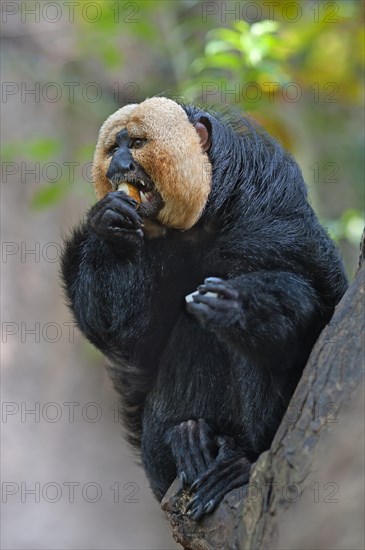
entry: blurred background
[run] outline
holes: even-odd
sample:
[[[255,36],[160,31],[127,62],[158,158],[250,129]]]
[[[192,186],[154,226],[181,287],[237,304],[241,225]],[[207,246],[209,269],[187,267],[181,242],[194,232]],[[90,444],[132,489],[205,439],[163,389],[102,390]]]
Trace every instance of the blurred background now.
[[[309,187],[311,201],[322,221],[341,248],[350,280],[356,270],[360,237],[364,222],[364,157],[363,76],[364,54],[363,3],[358,1],[312,2],[250,2],[154,1],[2,1],[1,6],[2,28],[2,190],[2,373],[2,549],[177,549],[158,503],[153,500],[146,480],[130,448],[124,442],[118,415],[117,397],[104,370],[105,360],[80,336],[64,303],[58,267],[62,238],[95,200],[89,171],[99,128],[106,117],[121,106],[158,94],[206,105],[222,105],[246,112],[280,140],[297,158]]]

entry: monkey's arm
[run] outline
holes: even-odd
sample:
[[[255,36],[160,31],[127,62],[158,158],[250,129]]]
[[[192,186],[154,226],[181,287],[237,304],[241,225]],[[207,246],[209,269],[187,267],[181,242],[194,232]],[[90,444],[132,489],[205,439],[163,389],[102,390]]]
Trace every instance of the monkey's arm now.
[[[323,321],[317,296],[315,291],[308,281],[294,273],[274,271],[258,271],[227,280],[212,278],[206,279],[204,283],[198,287],[198,292],[193,295],[193,301],[187,302],[187,308],[204,327],[214,330],[224,339],[256,362],[281,370],[286,367],[286,355],[293,364],[293,351],[298,350],[298,360],[301,361],[300,353],[305,353],[313,344],[319,330],[318,323]]]
[[[88,339],[107,355],[111,356],[128,344],[138,343],[138,339],[148,325],[151,295],[151,273],[143,253],[143,238],[140,221],[131,201],[121,193],[111,193],[91,209],[84,224],[75,230],[71,238],[66,242],[62,258],[62,274],[67,296],[79,327]]]

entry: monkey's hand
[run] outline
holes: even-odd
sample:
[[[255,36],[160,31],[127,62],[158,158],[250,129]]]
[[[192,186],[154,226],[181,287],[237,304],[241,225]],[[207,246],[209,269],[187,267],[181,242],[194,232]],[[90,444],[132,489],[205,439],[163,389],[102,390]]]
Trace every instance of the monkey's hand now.
[[[187,308],[188,312],[194,315],[203,326],[208,326],[214,328],[228,328],[235,324],[240,318],[242,314],[242,309],[238,293],[228,281],[219,278],[212,277],[205,279],[204,284],[200,285],[197,291],[187,296],[186,295]]]
[[[94,206],[89,213],[88,222],[91,229],[100,237],[111,242],[119,242],[122,240],[132,242],[140,242],[143,237],[142,225],[143,225],[142,219],[136,209],[137,202],[133,199],[129,197],[123,192],[118,191],[109,193]]]

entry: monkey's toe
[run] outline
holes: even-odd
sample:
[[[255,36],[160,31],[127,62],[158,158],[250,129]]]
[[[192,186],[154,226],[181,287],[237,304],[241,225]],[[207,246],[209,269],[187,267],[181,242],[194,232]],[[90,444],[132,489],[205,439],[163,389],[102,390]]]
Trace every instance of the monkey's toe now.
[[[222,461],[216,461],[212,467],[198,478],[190,487],[190,492],[194,494],[187,506],[187,512],[190,517],[197,521],[204,515],[213,511],[228,492],[244,485],[248,482],[250,473],[251,463],[246,457],[236,455]]]
[[[211,435],[209,427],[203,419],[197,420],[189,420],[174,427],[170,432],[168,438],[174,458],[176,463],[178,476],[180,477],[184,485],[187,486],[194,482],[203,472],[207,471],[214,461],[218,449],[213,437]]]

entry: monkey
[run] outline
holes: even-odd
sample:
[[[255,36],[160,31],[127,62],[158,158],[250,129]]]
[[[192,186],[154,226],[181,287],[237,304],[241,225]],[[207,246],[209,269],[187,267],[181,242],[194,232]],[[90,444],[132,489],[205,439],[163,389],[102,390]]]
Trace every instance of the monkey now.
[[[261,453],[269,448],[314,344],[348,286],[340,253],[320,223],[309,202],[306,185],[297,162],[279,143],[245,115],[186,104],[164,97],[154,97],[120,108],[105,121],[99,133],[93,161],[93,178],[97,199],[84,220],[65,241],[60,265],[68,303],[84,336],[107,357],[110,377],[119,393],[128,440],[136,449],[155,495],[159,501],[178,475],[189,498],[186,513],[196,521],[214,510],[228,492],[248,483],[251,467]]]

